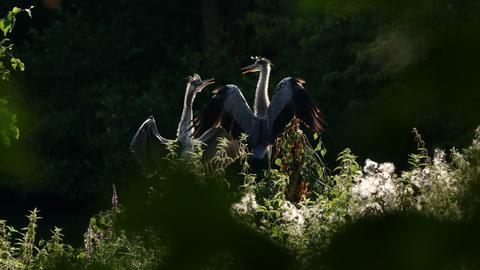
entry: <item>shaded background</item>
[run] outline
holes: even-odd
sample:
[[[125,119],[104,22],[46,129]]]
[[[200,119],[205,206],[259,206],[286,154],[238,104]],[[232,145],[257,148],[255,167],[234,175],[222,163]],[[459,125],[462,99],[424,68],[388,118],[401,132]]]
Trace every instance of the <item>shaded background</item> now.
[[[160,133],[166,137],[174,137],[180,114],[186,76],[194,72],[206,77],[215,77],[218,85],[233,83],[239,85],[249,101],[253,101],[257,76],[241,76],[239,68],[251,63],[250,55],[261,55],[273,60],[272,85],[285,76],[300,76],[307,81],[306,87],[325,113],[328,126],[322,137],[327,149],[327,163],[333,166],[336,154],[347,146],[362,159],[369,158],[379,161],[393,161],[400,168],[406,168],[407,155],[416,148],[410,129],[417,126],[430,148],[462,147],[470,142],[475,128],[480,122],[478,65],[480,42],[478,28],[480,1],[394,1],[378,0],[361,3],[350,1],[237,0],[167,1],[142,0],[134,1],[43,0],[13,4],[35,5],[32,20],[24,15],[19,16],[13,37],[19,57],[25,62],[26,71],[0,86],[0,95],[9,97],[9,101],[19,120],[20,139],[9,147],[0,146],[0,216],[21,224],[25,210],[38,206],[46,215],[45,223],[65,227],[67,238],[77,235],[87,226],[87,217],[108,205],[111,183],[117,184],[121,196],[122,187],[140,177],[139,168],[128,150],[129,141],[141,122],[152,113],[156,117]],[[197,98],[195,108],[197,112],[210,95],[207,90]],[[13,3],[3,3],[2,10],[4,15]]]

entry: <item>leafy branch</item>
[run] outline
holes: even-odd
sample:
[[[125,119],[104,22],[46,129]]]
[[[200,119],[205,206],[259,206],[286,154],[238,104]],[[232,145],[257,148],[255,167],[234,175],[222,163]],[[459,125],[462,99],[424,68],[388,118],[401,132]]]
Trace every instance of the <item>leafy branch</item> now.
[[[24,71],[25,67],[24,63],[19,58],[15,57],[12,53],[14,45],[7,36],[12,32],[16,19],[17,15],[22,12],[26,12],[31,18],[31,11],[32,7],[25,9],[14,7],[4,18],[0,19],[0,29],[3,34],[3,37],[0,41],[0,80],[9,80],[12,71]],[[0,98],[0,143],[9,146],[11,138],[18,139],[19,137],[19,130],[16,124],[17,120],[15,114],[11,113],[7,106],[8,104],[7,100],[3,98]]]

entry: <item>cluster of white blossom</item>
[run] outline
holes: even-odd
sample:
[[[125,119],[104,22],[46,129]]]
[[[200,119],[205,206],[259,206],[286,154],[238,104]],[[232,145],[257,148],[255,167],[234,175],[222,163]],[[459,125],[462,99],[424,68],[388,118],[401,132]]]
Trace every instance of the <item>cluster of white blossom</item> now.
[[[251,192],[248,192],[244,194],[240,200],[240,202],[233,204],[232,208],[235,213],[242,214],[252,213],[256,211],[258,207],[258,206],[255,193]]]
[[[413,170],[402,173],[402,178],[409,180],[413,189],[416,191],[413,195],[415,204],[413,205],[417,210],[430,215],[434,215],[438,217],[447,217],[454,218],[459,217],[460,213],[458,204],[459,188],[460,183],[456,178],[455,172],[451,165],[446,160],[445,152],[441,150],[435,150],[432,164],[423,168],[417,168]]]
[[[415,169],[411,172],[410,176],[411,182],[416,188],[420,189],[424,189],[429,188],[433,184],[438,183],[445,184],[450,186],[456,182],[452,177],[450,171],[449,165],[445,162],[445,152],[441,150],[435,150],[433,161],[433,166],[429,166],[421,169]]]
[[[281,213],[282,219],[282,227],[292,235],[298,236],[298,237],[302,235],[304,229],[305,217],[306,212],[310,209],[305,207],[303,208],[299,208],[288,200],[285,200],[279,209]]]
[[[375,213],[382,212],[397,208],[399,201],[399,195],[397,191],[397,187],[394,174],[395,168],[392,163],[383,163],[379,164],[367,158],[364,168],[354,178],[354,182],[351,190],[352,198],[351,214],[355,216],[367,213]]]
[[[239,202],[232,205],[232,210],[235,215],[246,218],[254,216],[262,208],[264,211],[269,212],[275,216],[278,215],[276,225],[289,236],[292,240],[302,236],[304,230],[305,216],[309,209],[308,207],[297,206],[288,200],[284,200],[279,204],[274,204],[267,207],[260,207],[258,202],[257,202],[255,193],[248,191],[241,197]],[[264,216],[260,218],[260,223],[258,227],[261,231],[266,230],[272,225],[272,220],[270,219],[268,214],[264,214]]]
[[[304,224],[305,219],[303,215],[306,208],[302,209],[302,208],[298,209],[294,204],[289,201],[285,200],[283,203],[281,208],[282,212],[282,216],[284,220],[290,223],[300,226]]]
[[[440,150],[435,150],[432,163],[425,166],[408,171],[402,172],[400,178],[394,174],[395,168],[392,163],[383,163],[379,164],[368,159],[366,160],[364,168],[354,179],[351,191],[352,195],[352,203],[350,209],[350,214],[357,217],[367,214],[379,214],[390,211],[415,210],[441,217],[446,216],[456,216],[459,212],[457,203],[454,199],[458,191],[458,182],[455,177],[454,171],[446,161],[445,156],[445,152]]]

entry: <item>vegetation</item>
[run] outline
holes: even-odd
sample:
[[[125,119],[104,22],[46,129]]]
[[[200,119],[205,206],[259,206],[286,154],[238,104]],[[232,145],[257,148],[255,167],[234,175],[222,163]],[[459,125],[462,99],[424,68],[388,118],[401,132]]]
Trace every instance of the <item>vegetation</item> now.
[[[15,22],[16,15],[21,12],[25,12],[31,15],[30,9],[23,9],[16,7],[9,11],[6,17],[0,19],[0,29],[4,37],[0,41],[0,80],[9,80],[12,71],[17,70],[24,71],[25,67],[23,62],[12,54],[14,44],[7,38],[7,35],[12,32]],[[16,115],[11,112],[8,107],[8,102],[6,98],[0,97],[0,143],[8,146],[12,138],[18,139],[19,135],[19,131],[16,125]]]
[[[414,135],[419,145],[418,153],[411,154],[411,170],[397,171],[392,163],[378,163],[368,159],[362,168],[348,148],[338,155],[338,165],[331,173],[319,159],[309,160],[315,154],[324,152],[320,142],[315,149],[307,144],[297,124],[293,122],[277,143],[277,167],[265,171],[263,176],[248,174],[248,152],[244,141],[240,141],[243,151],[235,164],[225,154],[225,145],[219,147],[220,151],[210,164],[202,164],[200,148],[185,160],[170,156],[168,168],[140,188],[125,194],[125,204],[121,206],[114,185],[111,208],[92,217],[84,235],[84,247],[75,249],[63,243],[61,229],[55,228],[49,241],[36,241],[36,229],[39,218],[37,209],[30,212],[28,226],[18,230],[1,222],[0,248],[2,269],[121,269],[191,269],[261,269],[264,265],[247,250],[241,250],[245,244],[262,243],[261,248],[255,245],[248,248],[266,255],[263,260],[282,269],[309,269],[323,267],[342,269],[342,262],[322,259],[326,254],[345,252],[334,249],[343,243],[338,239],[350,229],[371,218],[406,217],[413,215],[431,220],[436,227],[445,224],[467,224],[478,217],[475,188],[478,184],[480,167],[480,127],[476,132],[474,140],[469,147],[460,151],[452,148],[448,162],[444,151],[436,150],[432,158],[427,155],[425,145],[418,133]],[[449,266],[453,269],[471,269],[479,259],[465,254],[460,259],[453,255],[443,261],[442,267]],[[410,244],[445,245],[440,239],[419,237]],[[420,264],[428,269],[435,269],[438,258],[426,256]],[[404,269],[387,261],[376,268]],[[234,187],[233,177],[244,179],[241,185]],[[365,266],[379,259],[366,257]],[[413,229],[422,230],[421,224],[414,224]],[[464,241],[464,235],[456,235],[458,241]],[[293,184],[297,193],[292,202]],[[417,257],[403,260],[414,262]],[[435,230],[431,236],[440,237]],[[239,235],[249,240],[238,240]],[[283,259],[276,257],[270,255],[281,255]],[[189,172],[179,168],[185,166]],[[468,240],[460,245],[468,245]]]
[[[414,269],[479,269],[480,167],[480,120],[478,77],[480,7],[477,0],[402,1],[392,0],[351,1],[269,0],[136,1],[40,0],[33,10],[28,1],[1,2],[0,36],[0,218],[9,218],[0,222],[0,269]],[[242,76],[238,68],[248,63],[250,55],[264,55],[273,61],[272,84],[287,76],[299,76],[307,80],[306,87],[325,113],[328,124],[325,134],[303,133],[295,120],[277,141],[272,167],[261,171],[250,164],[245,137],[240,138],[241,154],[236,161],[227,157],[223,141],[216,157],[208,164],[201,163],[202,151],[198,144],[191,156],[177,157],[173,143],[158,176],[145,178],[128,150],[128,144],[138,125],[152,113],[165,137],[173,137],[180,110],[185,75],[197,72],[206,77],[214,76],[219,85],[235,82],[251,100],[256,78]],[[81,220],[70,233],[55,226],[45,235],[41,227],[66,204],[59,220]],[[26,226],[17,205],[31,209]],[[198,98],[196,111],[210,95],[203,92]],[[111,208],[101,212],[110,196],[114,182]]]

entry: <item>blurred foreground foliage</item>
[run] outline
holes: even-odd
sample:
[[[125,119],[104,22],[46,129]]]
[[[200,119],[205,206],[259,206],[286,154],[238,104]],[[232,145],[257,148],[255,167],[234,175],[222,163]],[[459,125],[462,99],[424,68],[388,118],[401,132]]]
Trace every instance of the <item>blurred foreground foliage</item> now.
[[[84,235],[84,247],[75,248],[63,243],[61,229],[55,228],[50,241],[36,240],[36,229],[39,218],[37,209],[30,212],[28,225],[20,231],[0,221],[0,265],[5,269],[304,269],[476,269],[480,266],[478,242],[480,236],[477,229],[480,221],[480,127],[470,147],[450,150],[451,161],[447,161],[444,150],[436,149],[434,156],[426,156],[423,139],[417,133],[418,152],[412,154],[411,169],[398,172],[392,163],[377,163],[368,159],[362,169],[348,148],[338,155],[338,165],[332,172],[317,159],[310,161],[305,156],[324,152],[320,142],[315,149],[302,139],[303,135],[294,122],[287,130],[277,145],[278,169],[269,169],[258,175],[249,173],[248,152],[244,151],[234,164],[219,152],[216,162],[202,164],[200,147],[192,155],[174,159],[168,158],[155,178],[145,179],[122,189],[118,196],[114,186],[111,208],[92,217]],[[297,186],[297,196],[292,196],[292,185]],[[303,164],[291,163],[294,159]],[[295,150],[284,152],[287,147]]]

